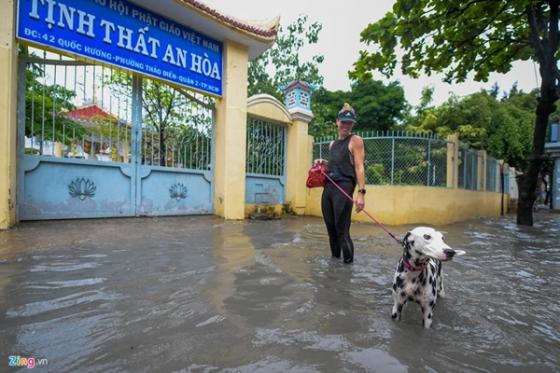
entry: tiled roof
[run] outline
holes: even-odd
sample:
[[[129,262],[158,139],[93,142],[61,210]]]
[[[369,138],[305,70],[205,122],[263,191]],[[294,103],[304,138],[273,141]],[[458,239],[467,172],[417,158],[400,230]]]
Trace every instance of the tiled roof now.
[[[297,86],[301,87],[309,91],[313,91],[313,86],[306,82],[301,80],[294,80],[284,88],[283,89],[284,92],[293,88]]]
[[[68,112],[64,114],[66,117],[72,120],[82,121],[94,119],[114,119],[114,117],[95,104],[84,106]]]
[[[119,120],[116,116],[104,110],[96,104],[88,104],[65,113],[61,114],[69,119],[82,125],[87,127],[98,126],[102,122],[111,122],[116,124],[123,125],[124,121]]]
[[[258,37],[273,40],[275,39],[277,35],[279,22],[277,17],[270,25],[260,25],[249,23],[221,13],[198,0],[178,0],[179,2],[220,21],[225,24],[233,27],[245,32],[245,33],[252,34]]]

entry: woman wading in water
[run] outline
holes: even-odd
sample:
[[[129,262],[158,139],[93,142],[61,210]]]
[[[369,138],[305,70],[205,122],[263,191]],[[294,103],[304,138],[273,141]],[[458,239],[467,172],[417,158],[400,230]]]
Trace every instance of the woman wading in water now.
[[[355,110],[346,102],[337,117],[336,122],[338,130],[338,139],[331,143],[328,162],[322,159],[315,160],[313,165],[323,164],[327,167],[329,177],[339,185],[348,195],[353,195],[356,185],[358,186],[357,195],[355,199],[356,213],[364,210],[365,181],[364,162],[365,154],[363,138],[352,134],[352,130],[357,120]],[[354,259],[354,248],[350,233],[352,202],[348,199],[327,179],[322,196],[321,207],[324,220],[328,231],[331,253],[334,258],[340,258],[342,253],[344,263],[352,263]]]

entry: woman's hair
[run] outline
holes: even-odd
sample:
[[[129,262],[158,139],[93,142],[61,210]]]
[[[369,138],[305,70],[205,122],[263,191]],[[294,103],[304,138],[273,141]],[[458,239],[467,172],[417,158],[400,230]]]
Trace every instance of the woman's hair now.
[[[338,114],[340,114],[344,112],[349,111],[353,113],[355,116],[355,111],[350,104],[346,103],[345,102],[342,108],[339,112]]]

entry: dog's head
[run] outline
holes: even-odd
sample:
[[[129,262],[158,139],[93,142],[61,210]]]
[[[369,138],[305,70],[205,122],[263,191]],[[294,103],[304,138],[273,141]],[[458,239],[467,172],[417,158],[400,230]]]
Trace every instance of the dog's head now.
[[[406,233],[403,242],[404,253],[407,259],[421,263],[425,262],[430,258],[436,259],[442,261],[446,261],[450,260],[457,255],[464,255],[466,251],[458,250],[454,250],[446,244],[442,233],[432,228],[426,227],[418,227]]]

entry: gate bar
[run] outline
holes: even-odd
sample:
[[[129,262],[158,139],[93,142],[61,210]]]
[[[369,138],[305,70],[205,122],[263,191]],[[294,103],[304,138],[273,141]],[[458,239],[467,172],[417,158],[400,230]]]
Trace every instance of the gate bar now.
[[[132,76],[132,119],[131,146],[131,156],[132,178],[131,183],[132,187],[131,196],[131,201],[133,201],[133,211],[135,216],[139,215],[138,207],[141,202],[141,180],[139,177],[139,172],[141,153],[140,154],[141,148],[142,135],[141,131],[142,119],[142,79],[138,75],[134,74]]]

